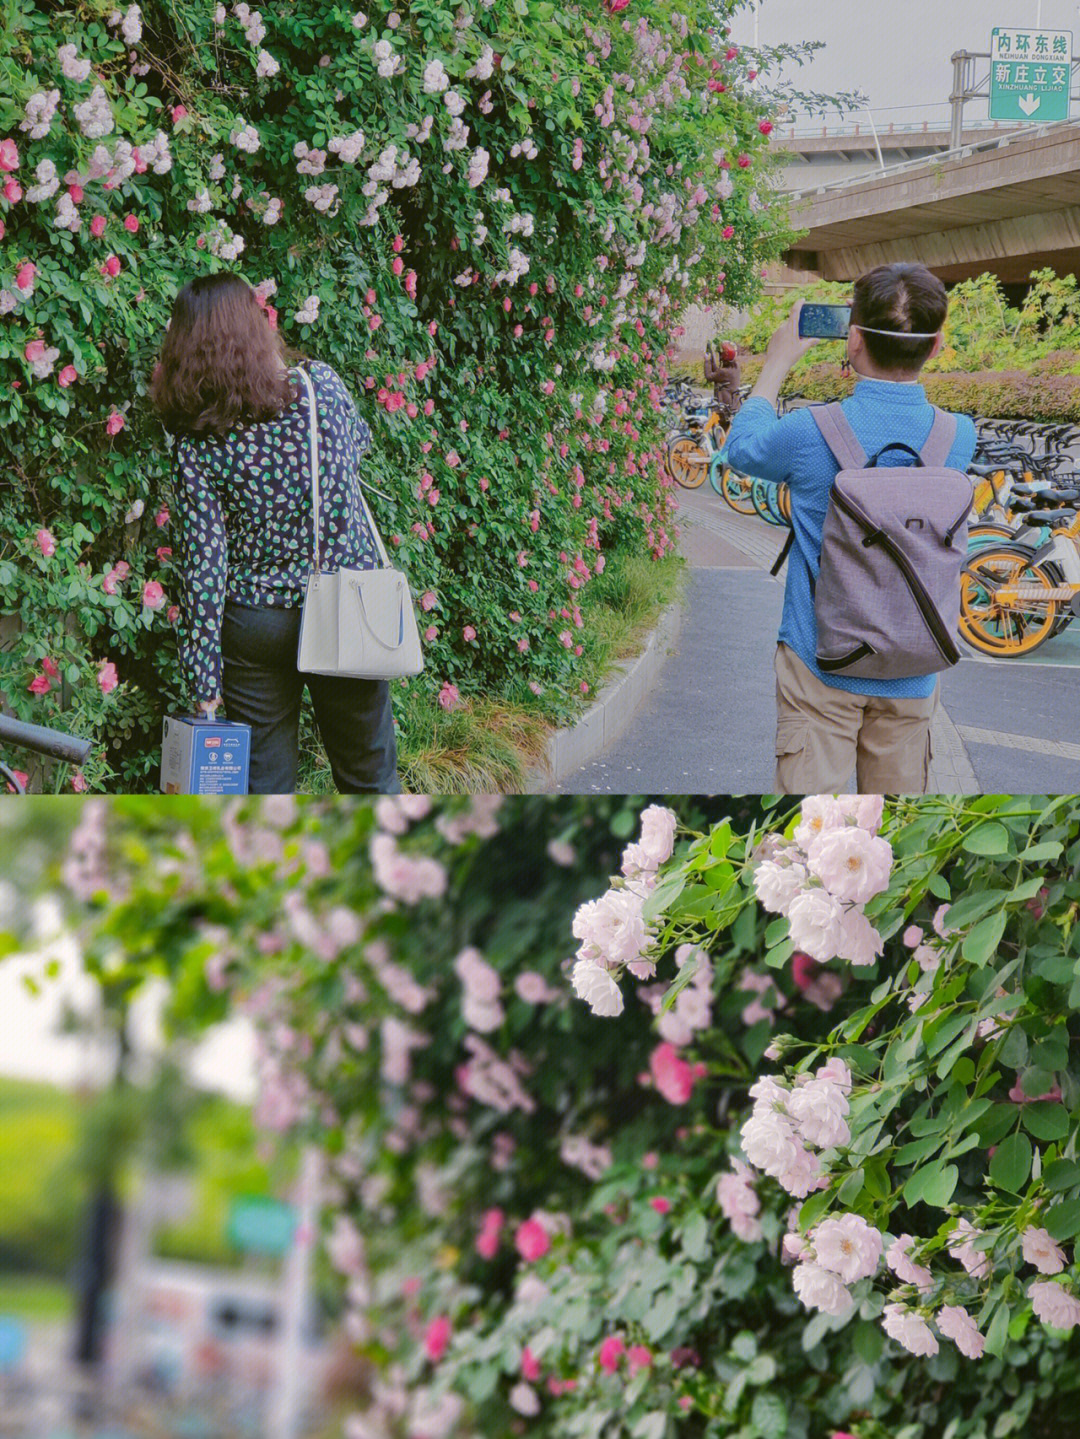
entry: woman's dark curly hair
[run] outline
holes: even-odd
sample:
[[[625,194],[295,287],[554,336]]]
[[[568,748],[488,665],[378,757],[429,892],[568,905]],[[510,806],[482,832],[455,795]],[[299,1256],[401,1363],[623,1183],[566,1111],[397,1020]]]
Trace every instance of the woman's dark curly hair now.
[[[221,436],[240,425],[276,418],[296,397],[296,389],[286,372],[287,365],[304,357],[288,348],[270,323],[251,286],[241,276],[223,272],[193,279],[177,295],[150,388],[150,397],[166,429],[175,436]]]

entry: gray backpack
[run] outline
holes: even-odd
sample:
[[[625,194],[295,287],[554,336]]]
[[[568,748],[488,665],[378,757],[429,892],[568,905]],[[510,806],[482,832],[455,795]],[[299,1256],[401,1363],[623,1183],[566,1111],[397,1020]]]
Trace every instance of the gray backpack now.
[[[824,527],[819,573],[814,591],[817,632],[816,662],[824,673],[870,679],[895,679],[924,675],[947,669],[961,658],[955,639],[959,621],[961,569],[966,557],[968,523],[974,489],[967,475],[945,465],[956,435],[956,417],[937,409],[930,434],[920,453],[905,443],[888,444],[868,459],[839,403],[811,408],[811,415],[840,468],[832,487]],[[907,450],[915,465],[877,465],[882,454],[891,449]]]

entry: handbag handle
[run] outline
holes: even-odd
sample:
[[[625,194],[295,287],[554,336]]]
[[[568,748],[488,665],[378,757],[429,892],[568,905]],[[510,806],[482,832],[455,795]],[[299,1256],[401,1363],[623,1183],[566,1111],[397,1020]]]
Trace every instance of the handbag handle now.
[[[315,573],[319,573],[321,569],[321,550],[320,543],[321,531],[320,508],[318,427],[316,396],[310,376],[303,367],[297,366],[298,372],[307,391],[309,403],[309,456],[314,534],[313,556]],[[366,501],[361,484],[358,491],[364,514],[384,568],[392,568],[381,536]]]

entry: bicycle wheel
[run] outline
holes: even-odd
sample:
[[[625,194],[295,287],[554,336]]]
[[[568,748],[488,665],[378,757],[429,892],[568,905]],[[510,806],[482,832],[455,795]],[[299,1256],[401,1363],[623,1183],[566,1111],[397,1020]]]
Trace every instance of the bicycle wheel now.
[[[775,520],[770,508],[770,491],[774,488],[771,483],[756,477],[751,484],[751,497],[755,513],[768,523],[773,524]]]
[[[675,437],[669,444],[667,453],[669,468],[673,477],[680,486],[689,489],[697,489],[705,482],[708,465],[708,456],[693,436],[683,434]]]
[[[969,527],[968,536],[968,552],[973,553],[984,548],[988,545],[999,546],[1003,543],[1007,544],[1011,542],[1015,531],[1005,524],[987,523],[980,523]]]
[[[1040,590],[1052,595],[1058,588],[1055,576],[1044,566],[1033,561],[1030,551],[1017,546],[999,545],[985,547],[969,557],[961,576],[960,632],[965,640],[975,648],[994,657],[1016,657],[1033,652],[1055,634],[1058,616],[1058,599],[1041,597]]]
[[[780,493],[782,486],[773,482],[769,487],[766,493],[766,505],[770,522],[777,526],[784,526],[786,522],[781,503]]]
[[[790,527],[792,523],[791,492],[787,482],[782,482],[778,487],[777,497],[778,507],[783,523]]]
[[[725,464],[723,468],[720,483],[720,492],[726,503],[736,512],[743,515],[753,515],[755,511],[751,492],[754,481],[751,477],[740,474]]]

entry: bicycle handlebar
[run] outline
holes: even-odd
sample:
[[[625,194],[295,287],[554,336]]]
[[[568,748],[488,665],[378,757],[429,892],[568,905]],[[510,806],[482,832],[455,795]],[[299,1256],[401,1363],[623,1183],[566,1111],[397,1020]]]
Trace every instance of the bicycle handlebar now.
[[[0,714],[0,743],[8,743],[54,759],[78,765],[83,764],[89,756],[93,747],[93,741],[48,729],[44,726],[23,722],[7,715]]]

